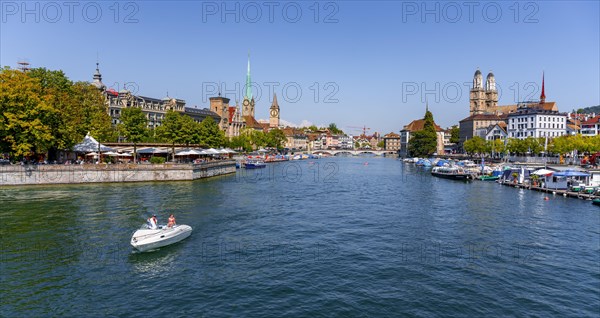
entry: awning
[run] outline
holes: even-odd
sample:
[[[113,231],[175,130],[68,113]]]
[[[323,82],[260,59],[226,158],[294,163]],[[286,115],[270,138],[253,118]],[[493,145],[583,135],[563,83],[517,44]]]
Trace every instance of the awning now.
[[[545,169],[539,169],[532,173],[533,175],[544,176],[549,176],[556,172],[551,170]]]
[[[564,171],[556,172],[555,171],[554,176],[576,177],[586,177],[590,174],[575,170],[566,170]]]
[[[83,141],[77,144],[73,147],[73,151],[78,152],[88,152],[97,151],[99,150],[100,152],[113,151],[114,149],[103,145],[101,144],[96,140],[88,133],[84,138]]]

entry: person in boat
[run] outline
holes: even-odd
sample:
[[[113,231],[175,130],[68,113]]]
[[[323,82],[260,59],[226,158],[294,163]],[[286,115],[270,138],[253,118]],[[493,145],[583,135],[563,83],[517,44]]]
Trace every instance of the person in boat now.
[[[173,214],[170,214],[168,221],[167,227],[170,228],[174,226],[175,224],[176,226],[176,220]]]
[[[148,227],[153,230],[158,228],[157,224],[157,220],[156,215],[151,216],[153,217],[148,218]]]

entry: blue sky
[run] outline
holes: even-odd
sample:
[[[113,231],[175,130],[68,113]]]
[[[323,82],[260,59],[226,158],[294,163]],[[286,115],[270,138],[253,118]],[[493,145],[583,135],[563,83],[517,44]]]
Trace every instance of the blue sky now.
[[[547,101],[556,101],[561,111],[600,104],[600,9],[598,1],[492,2],[415,2],[411,1],[277,2],[195,1],[165,2],[160,1],[104,2],[44,2],[2,1],[0,8],[0,65],[15,67],[18,60],[27,59],[32,66],[63,70],[73,80],[91,80],[98,55],[105,85],[121,88],[126,83],[140,95],[161,98],[168,95],[186,100],[188,106],[208,107],[207,98],[214,95],[215,84],[221,83],[223,93],[234,100],[242,98],[248,51],[251,55],[252,79],[260,90],[256,118],[266,119],[271,101],[270,91],[274,88],[281,108],[282,119],[298,124],[304,122],[326,125],[331,122],[352,133],[348,126],[366,126],[383,133],[398,131],[412,120],[423,117],[426,99],[437,123],[444,127],[452,125],[468,115],[468,88],[477,67],[486,75],[491,69],[501,90],[500,105],[511,104],[529,97],[538,98],[542,75],[545,71]]]

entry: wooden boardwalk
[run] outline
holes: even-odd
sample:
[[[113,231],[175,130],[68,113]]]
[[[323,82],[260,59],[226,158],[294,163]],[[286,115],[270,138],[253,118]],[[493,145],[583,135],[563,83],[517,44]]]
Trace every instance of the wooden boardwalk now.
[[[555,194],[586,200],[592,200],[600,197],[599,195],[589,194],[581,192],[576,192],[565,190],[536,187],[531,186],[527,184],[516,184],[512,182],[499,182],[506,186],[511,186],[513,187],[526,189]]]

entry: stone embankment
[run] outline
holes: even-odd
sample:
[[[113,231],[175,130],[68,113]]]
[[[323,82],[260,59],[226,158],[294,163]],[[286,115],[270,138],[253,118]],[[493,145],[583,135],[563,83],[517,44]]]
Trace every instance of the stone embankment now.
[[[104,164],[95,165],[93,164],[75,165],[0,165],[0,186],[60,184],[99,183],[124,182],[180,181],[187,180],[193,180],[234,173],[236,168],[234,159],[233,160],[216,161],[198,164]]]

